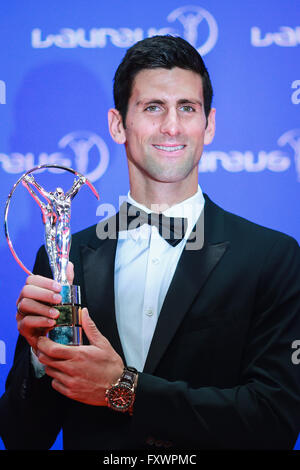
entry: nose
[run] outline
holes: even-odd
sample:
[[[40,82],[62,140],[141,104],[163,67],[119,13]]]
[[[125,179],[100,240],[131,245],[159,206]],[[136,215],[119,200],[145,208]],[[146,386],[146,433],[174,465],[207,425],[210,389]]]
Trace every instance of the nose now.
[[[181,122],[176,109],[169,109],[164,115],[162,119],[161,126],[161,133],[166,134],[170,136],[175,136],[181,133]]]

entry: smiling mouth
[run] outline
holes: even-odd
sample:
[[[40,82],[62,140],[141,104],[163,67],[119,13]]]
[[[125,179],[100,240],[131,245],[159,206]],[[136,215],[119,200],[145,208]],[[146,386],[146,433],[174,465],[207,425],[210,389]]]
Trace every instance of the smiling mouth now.
[[[154,145],[154,147],[160,150],[166,151],[169,152],[176,152],[174,151],[182,150],[185,146],[186,145],[169,146],[158,145]]]

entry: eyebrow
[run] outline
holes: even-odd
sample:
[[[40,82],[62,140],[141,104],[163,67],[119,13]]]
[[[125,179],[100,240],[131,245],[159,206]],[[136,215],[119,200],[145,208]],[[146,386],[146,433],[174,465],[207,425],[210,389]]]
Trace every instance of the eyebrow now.
[[[201,106],[203,105],[202,102],[203,101],[191,99],[180,99],[179,101],[178,99],[178,104],[188,104],[186,103],[193,104],[197,104]]]
[[[163,103],[165,102],[160,99],[156,99],[146,100],[146,101],[142,99],[140,101],[139,99],[136,103],[137,106],[142,105],[148,105],[153,103],[160,104],[165,104]]]
[[[165,104],[166,102],[160,99],[153,98],[153,99],[148,100],[148,99],[145,101],[141,99],[136,102],[136,106],[142,105],[159,104]],[[177,104],[193,104],[201,106],[203,106],[203,105],[202,101],[193,99],[182,98],[177,101]]]

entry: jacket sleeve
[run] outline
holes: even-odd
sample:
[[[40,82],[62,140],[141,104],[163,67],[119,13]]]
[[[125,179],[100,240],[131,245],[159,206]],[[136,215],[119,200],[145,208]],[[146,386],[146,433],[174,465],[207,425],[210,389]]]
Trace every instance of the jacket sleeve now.
[[[0,435],[7,449],[48,449],[53,445],[60,430],[65,408],[64,404],[65,400],[63,396],[57,393],[51,386],[51,379],[47,376],[39,379],[35,378],[30,359],[30,347],[25,339],[20,334],[17,341],[13,364],[6,381],[5,393],[0,399]],[[51,278],[51,272],[49,267],[45,250],[41,248],[37,255],[33,271],[36,274],[40,274]]]
[[[177,381],[171,382],[163,378],[141,373],[139,377],[133,417],[133,425],[144,441],[169,443],[175,447],[195,449],[293,449],[300,429],[300,366],[292,363],[292,342],[300,338],[300,262],[299,247],[296,241],[287,236],[280,237],[269,251],[260,274],[254,310],[245,345],[241,367],[239,384],[231,388],[206,387],[191,389],[185,382]]]

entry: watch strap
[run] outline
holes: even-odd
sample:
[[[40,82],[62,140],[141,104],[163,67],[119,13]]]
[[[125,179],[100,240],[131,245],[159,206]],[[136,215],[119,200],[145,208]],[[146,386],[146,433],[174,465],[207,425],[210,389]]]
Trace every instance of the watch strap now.
[[[138,371],[135,368],[131,367],[124,367],[123,373],[122,374],[119,380],[119,383],[124,382],[122,383],[127,383],[131,386],[135,387],[135,383]]]

